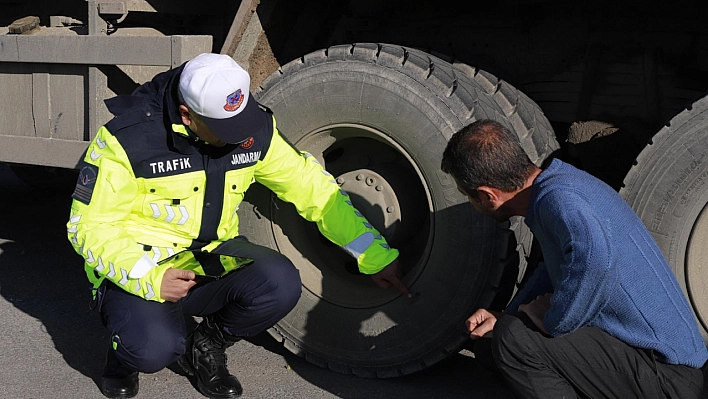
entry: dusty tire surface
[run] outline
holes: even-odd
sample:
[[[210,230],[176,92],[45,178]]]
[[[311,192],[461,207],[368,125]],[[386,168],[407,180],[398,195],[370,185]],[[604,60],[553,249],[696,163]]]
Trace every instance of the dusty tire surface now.
[[[553,131],[537,105],[504,81],[465,65],[453,64],[421,51],[398,46],[365,43],[323,49],[286,64],[253,92],[260,102],[274,111],[279,129],[295,146],[316,156],[350,195],[355,206],[400,250],[405,282],[419,296],[412,304],[393,289],[383,290],[373,284],[369,276],[358,275],[351,259],[323,239],[312,224],[301,220],[291,205],[280,201],[258,184],[249,191],[240,212],[240,232],[254,242],[274,248],[289,256],[301,272],[303,293],[295,309],[270,330],[290,350],[325,368],[366,377],[394,377],[418,371],[454,353],[468,339],[463,321],[478,307],[487,307],[502,296],[501,304],[511,294],[502,283],[503,270],[525,267],[519,259],[529,251],[531,235],[520,219],[503,226],[478,214],[457,190],[453,180],[439,170],[442,153],[451,134],[473,121],[484,118],[494,119],[515,130],[531,159],[539,164],[558,148]]]
[[[670,265],[690,303],[697,319],[704,339],[708,341],[708,267],[708,192],[708,96],[698,101],[675,117],[653,137],[652,142],[642,151],[625,179],[625,184],[620,193],[639,216],[652,234]]]

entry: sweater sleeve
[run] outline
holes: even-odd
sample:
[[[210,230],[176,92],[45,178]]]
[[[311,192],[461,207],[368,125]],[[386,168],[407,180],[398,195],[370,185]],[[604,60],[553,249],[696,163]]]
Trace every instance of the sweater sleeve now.
[[[614,251],[609,223],[604,223],[602,218],[590,211],[583,203],[582,199],[573,200],[574,207],[568,210],[567,198],[564,198],[565,206],[558,206],[552,203],[546,208],[549,212],[544,219],[552,222],[555,233],[557,250],[562,251],[559,268],[561,280],[555,285],[556,289],[551,298],[551,307],[544,316],[543,323],[550,335],[557,337],[572,332],[581,327],[589,325],[608,301],[618,281],[618,271],[612,260]]]
[[[553,289],[548,272],[544,263],[539,263],[538,266],[521,290],[519,290],[511,302],[504,311],[506,313],[513,313],[518,312],[518,305],[527,304],[534,300],[538,296],[553,292]]]

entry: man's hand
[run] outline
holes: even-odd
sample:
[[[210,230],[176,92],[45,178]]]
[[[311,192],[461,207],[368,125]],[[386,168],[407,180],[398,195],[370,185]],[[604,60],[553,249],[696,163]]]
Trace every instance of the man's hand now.
[[[543,324],[543,318],[546,312],[547,312],[551,305],[550,301],[552,294],[549,293],[542,296],[537,296],[533,301],[528,304],[518,306],[519,311],[524,313],[528,315],[530,320],[539,328],[539,330],[548,335],[548,333]]]
[[[466,320],[466,323],[471,339],[476,339],[480,338],[490,331],[492,331],[496,322],[502,315],[501,313],[484,309],[478,309],[475,313]]]
[[[195,274],[193,271],[170,268],[169,267],[163,276],[160,293],[162,299],[171,302],[175,302],[187,295],[188,291],[196,284],[195,278]]]
[[[401,280],[403,274],[398,265],[398,259],[396,259],[376,274],[371,275],[374,282],[380,287],[385,289],[394,286],[409,299],[413,299],[413,296]]]

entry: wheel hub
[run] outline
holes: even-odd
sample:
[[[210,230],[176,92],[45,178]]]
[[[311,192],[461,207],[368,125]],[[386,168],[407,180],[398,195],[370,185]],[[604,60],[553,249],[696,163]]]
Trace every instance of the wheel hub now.
[[[408,284],[412,283],[422,271],[431,241],[431,205],[425,182],[411,157],[397,144],[384,134],[366,127],[351,125],[337,125],[310,133],[297,143],[298,147],[308,150],[335,178],[338,185],[348,194],[352,204],[386,239],[391,247],[398,249]],[[278,249],[292,260],[300,271],[303,287],[311,294],[336,305],[349,308],[374,308],[395,300],[401,293],[394,289],[383,290],[374,284],[370,276],[360,273],[355,259],[322,236],[315,225],[300,218],[288,204],[278,202],[273,208],[274,221],[273,232]]]
[[[380,232],[390,240],[394,240],[397,224],[401,219],[400,210],[395,192],[391,185],[384,177],[374,171],[365,169],[360,169],[342,174],[335,181],[349,194],[355,208],[361,212]]]

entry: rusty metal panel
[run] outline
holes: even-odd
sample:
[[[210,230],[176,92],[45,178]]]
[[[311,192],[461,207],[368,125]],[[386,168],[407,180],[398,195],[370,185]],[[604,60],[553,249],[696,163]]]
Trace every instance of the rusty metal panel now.
[[[4,135],[0,134],[0,159],[4,162],[40,165],[67,168],[75,168],[88,145],[88,142],[68,140],[31,137],[21,137]]]
[[[18,64],[4,63],[0,65],[0,90],[3,94],[0,98],[0,114],[4,122],[0,126],[0,135],[7,135],[31,137],[60,138],[74,140],[83,140],[84,114],[85,67],[65,65]]]
[[[212,36],[185,36],[175,35],[169,37],[171,41],[172,60],[171,64],[166,64],[174,68],[202,53],[211,51],[212,45]],[[143,66],[147,64],[139,64]]]
[[[48,72],[49,79],[48,88],[48,131],[38,132],[38,137],[57,138],[72,140],[84,140],[84,129],[86,112],[85,107],[85,96],[86,68],[82,66],[64,65],[49,65]]]
[[[73,64],[115,65],[123,64],[138,65],[166,65],[175,66],[189,59],[184,54],[195,56],[194,51],[209,51],[212,40],[210,36],[146,36],[142,37],[132,36],[79,36],[5,35],[0,37],[0,62],[64,63]]]
[[[121,36],[117,37],[64,35],[46,36],[0,36],[0,121],[0,161],[73,168],[99,126],[107,122],[112,117],[102,101],[115,95],[106,72],[134,85],[143,83],[156,73],[177,66],[203,52],[210,51],[212,43],[211,36]]]
[[[128,8],[125,2],[120,1],[118,2],[102,2],[98,3],[99,14],[110,14],[123,15],[128,12]]]
[[[2,123],[0,123],[0,134],[24,136],[34,136],[34,122],[32,110],[32,99],[31,95],[32,79],[32,74],[22,73],[22,65],[12,64],[0,64],[0,104],[0,108]]]

